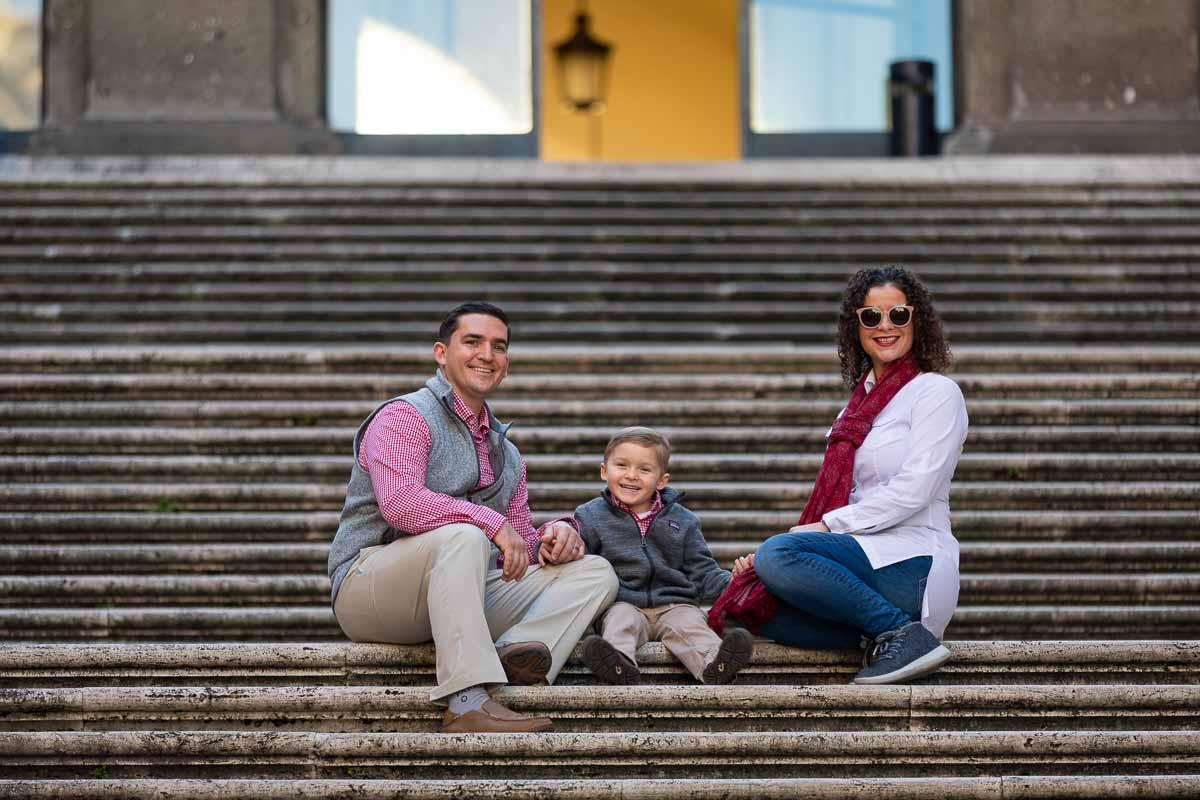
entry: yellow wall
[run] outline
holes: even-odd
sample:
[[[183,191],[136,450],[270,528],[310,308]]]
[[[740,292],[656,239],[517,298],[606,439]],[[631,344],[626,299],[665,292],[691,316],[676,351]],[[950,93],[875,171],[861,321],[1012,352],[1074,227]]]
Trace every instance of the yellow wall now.
[[[727,160],[740,158],[738,101],[737,0],[592,0],[587,5],[593,36],[614,46],[611,58],[608,103],[596,124],[586,115],[566,109],[562,103],[553,46],[573,33],[577,0],[542,0],[543,62],[541,156],[547,160],[594,160],[589,125],[598,124],[601,161]]]

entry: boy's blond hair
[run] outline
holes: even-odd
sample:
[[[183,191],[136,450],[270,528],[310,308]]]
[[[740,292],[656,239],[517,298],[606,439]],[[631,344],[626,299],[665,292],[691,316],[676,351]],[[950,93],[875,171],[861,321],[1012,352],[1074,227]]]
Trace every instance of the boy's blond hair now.
[[[604,450],[605,463],[614,449],[623,443],[631,443],[651,449],[655,452],[660,466],[663,471],[667,471],[671,452],[671,447],[669,441],[665,435],[651,428],[639,426],[635,426],[622,429],[612,436]]]

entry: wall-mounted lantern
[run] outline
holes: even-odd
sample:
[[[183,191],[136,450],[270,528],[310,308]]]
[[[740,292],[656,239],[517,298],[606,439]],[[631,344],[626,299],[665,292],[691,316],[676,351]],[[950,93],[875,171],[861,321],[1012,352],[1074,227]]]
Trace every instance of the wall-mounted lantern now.
[[[594,38],[588,30],[589,17],[586,12],[586,4],[581,1],[579,13],[575,16],[575,30],[572,36],[556,45],[555,50],[563,99],[567,106],[578,111],[599,111],[606,101],[608,65],[612,49],[610,45]]]

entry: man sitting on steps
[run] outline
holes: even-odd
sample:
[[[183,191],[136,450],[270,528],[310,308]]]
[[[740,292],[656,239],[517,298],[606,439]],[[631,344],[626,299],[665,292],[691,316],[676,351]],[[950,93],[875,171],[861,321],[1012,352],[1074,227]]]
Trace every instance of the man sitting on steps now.
[[[384,402],[360,426],[354,440],[354,463],[338,531],[331,546],[328,564],[335,616],[342,630],[354,641],[411,644],[434,640],[437,680],[429,698],[447,704],[443,732],[537,732],[551,729],[550,719],[518,715],[489,697],[486,689],[509,682],[522,685],[552,683],[592,619],[615,599],[617,580],[607,560],[585,554],[582,539],[571,523],[556,520],[535,531],[529,510],[525,463],[484,401],[507,375],[510,328],[503,310],[484,302],[470,302],[454,308],[442,324],[432,351],[439,368],[421,390]]]

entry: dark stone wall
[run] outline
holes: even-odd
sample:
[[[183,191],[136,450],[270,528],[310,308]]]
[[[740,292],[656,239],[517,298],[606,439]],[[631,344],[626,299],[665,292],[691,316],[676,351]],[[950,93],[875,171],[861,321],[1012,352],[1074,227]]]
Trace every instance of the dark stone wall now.
[[[31,149],[43,153],[334,153],[338,140],[326,129],[324,119],[324,3],[319,0],[44,0],[46,109],[42,129],[32,138]]]
[[[71,154],[132,153],[332,153],[347,150],[356,140],[329,132],[324,121],[324,2],[320,0],[44,0],[44,121],[28,144],[33,152]],[[948,153],[1143,153],[1200,152],[1200,2],[1196,0],[954,0],[957,126],[943,148]],[[521,155],[535,155],[536,142],[523,142]],[[459,145],[452,141],[438,147],[451,153]]]
[[[1190,0],[959,0],[956,6],[958,126],[944,148],[950,153],[1064,153],[1200,152],[1200,3]]]

